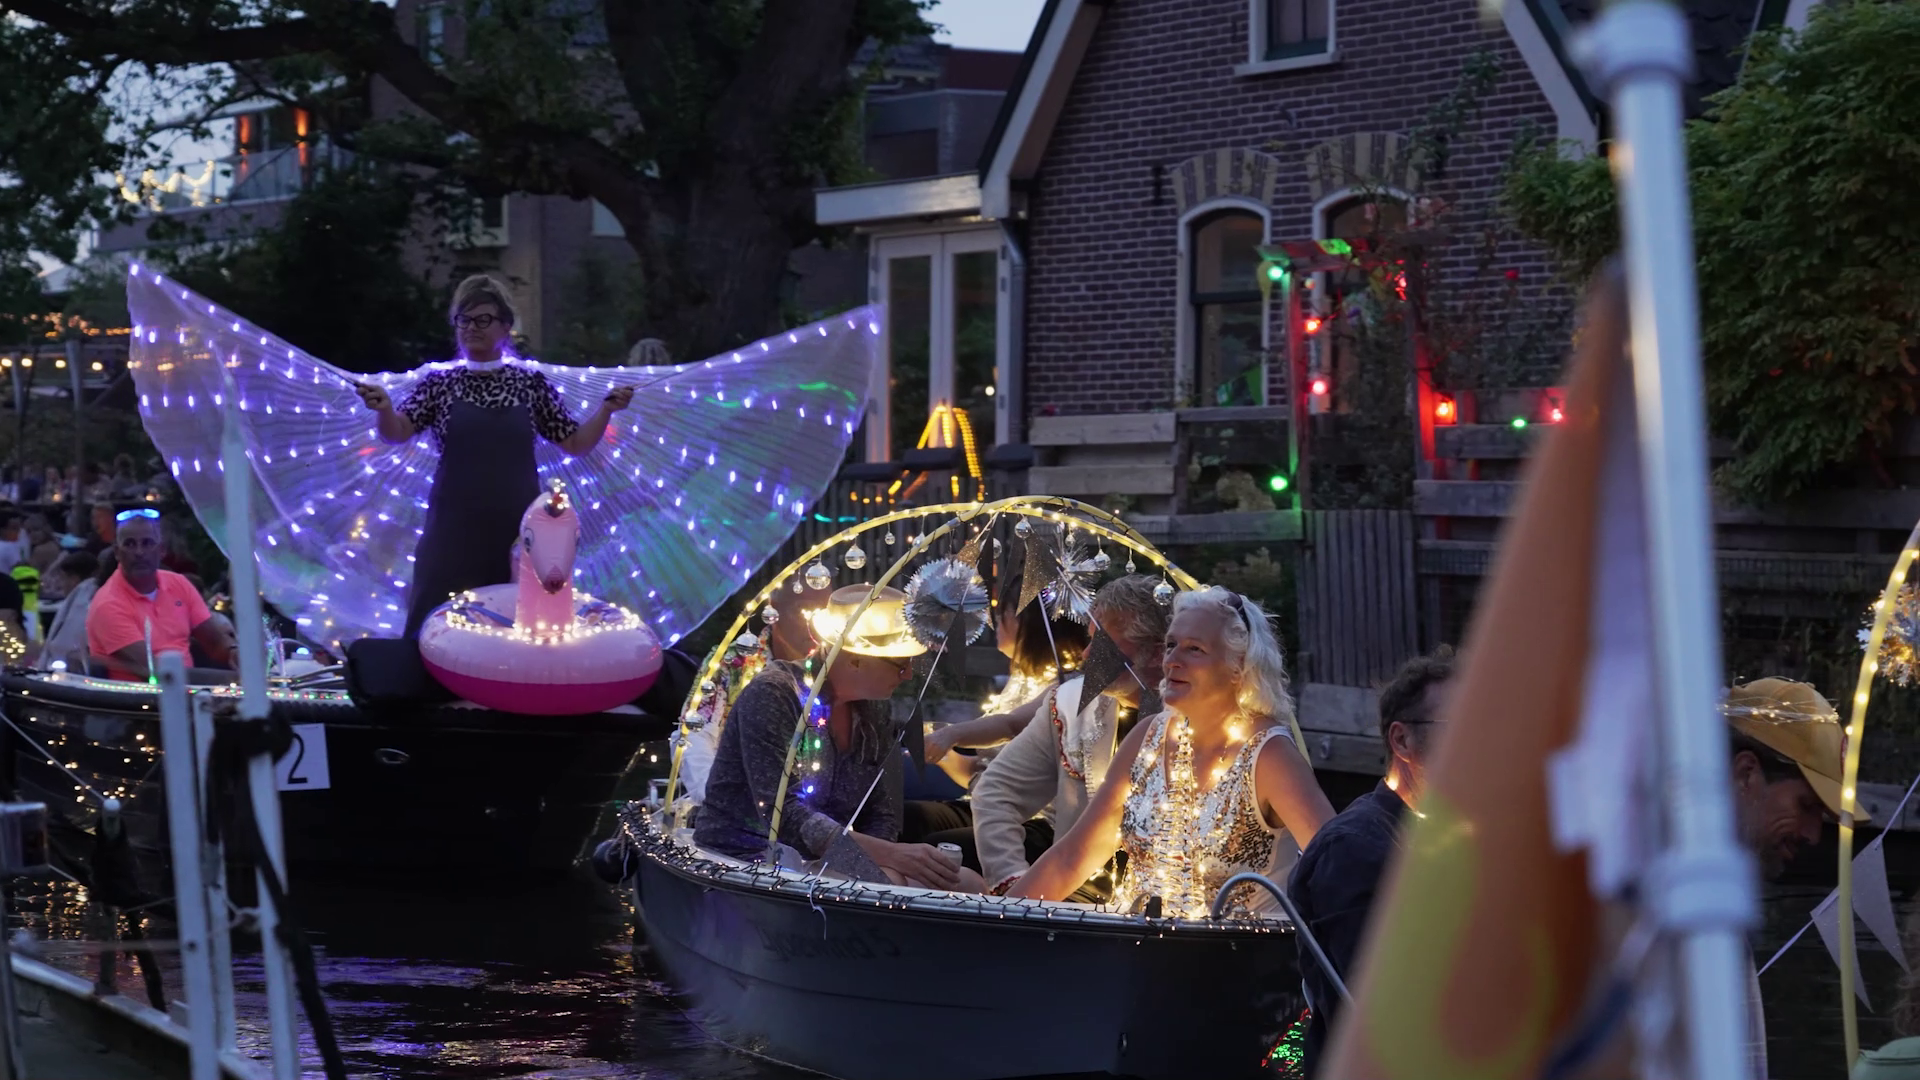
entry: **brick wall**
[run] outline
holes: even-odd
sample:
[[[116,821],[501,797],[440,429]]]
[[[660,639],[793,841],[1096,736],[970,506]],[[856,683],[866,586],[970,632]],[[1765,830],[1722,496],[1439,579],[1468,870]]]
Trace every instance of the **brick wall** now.
[[[1564,309],[1567,299],[1543,253],[1503,230],[1489,250],[1476,235],[1499,220],[1493,203],[1512,141],[1523,130],[1555,131],[1553,113],[1501,24],[1482,24],[1477,0],[1339,0],[1337,65],[1245,78],[1232,73],[1247,58],[1247,0],[1123,0],[1105,13],[1046,152],[1032,197],[1026,401],[1030,412],[1089,413],[1165,409],[1174,405],[1179,213],[1170,184],[1155,201],[1154,167],[1170,170],[1198,154],[1230,147],[1257,148],[1281,162],[1272,204],[1274,240],[1311,237],[1313,225],[1306,154],[1328,139],[1360,132],[1407,132],[1460,83],[1463,62],[1483,48],[1498,62],[1500,77],[1452,146],[1445,174],[1420,190],[1453,205],[1446,223],[1459,238],[1439,261],[1441,281],[1465,289],[1509,289],[1513,270],[1523,299],[1533,310]],[[1286,391],[1275,363],[1268,400],[1284,402]],[[1276,322],[1271,342],[1280,350],[1283,330]]]

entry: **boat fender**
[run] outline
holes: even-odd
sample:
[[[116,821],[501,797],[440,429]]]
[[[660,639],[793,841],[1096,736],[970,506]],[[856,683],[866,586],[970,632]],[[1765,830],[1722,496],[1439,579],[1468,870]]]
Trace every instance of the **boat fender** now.
[[[610,884],[618,884],[631,877],[636,867],[636,853],[624,837],[616,836],[597,844],[592,854],[591,861],[596,874]]]

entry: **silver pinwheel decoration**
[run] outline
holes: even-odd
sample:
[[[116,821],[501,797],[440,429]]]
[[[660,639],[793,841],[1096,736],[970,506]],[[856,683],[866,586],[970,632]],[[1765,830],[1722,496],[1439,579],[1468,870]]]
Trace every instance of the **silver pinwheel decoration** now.
[[[1065,618],[1084,625],[1089,622],[1094,591],[1097,587],[1102,567],[1096,554],[1083,544],[1070,543],[1064,530],[1056,530],[1053,535],[1052,560],[1054,572],[1050,581],[1041,589],[1040,598],[1049,616],[1054,619]]]
[[[942,647],[950,644],[950,636],[958,635],[958,644],[970,644],[983,633],[989,623],[990,597],[981,577],[973,567],[949,556],[927,563],[917,571],[907,585],[904,617],[910,631],[917,640],[931,647]]]

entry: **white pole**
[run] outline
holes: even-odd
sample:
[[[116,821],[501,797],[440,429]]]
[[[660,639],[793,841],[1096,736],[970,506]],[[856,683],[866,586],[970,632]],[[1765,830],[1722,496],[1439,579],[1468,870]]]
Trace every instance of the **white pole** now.
[[[251,472],[241,427],[230,412],[224,424],[222,454],[224,477],[227,547],[242,697],[238,710],[241,721],[262,721],[271,709],[266,693],[260,602],[253,553]],[[258,874],[258,918],[268,1002],[274,1073],[277,1080],[299,1080],[298,1036],[293,978],[290,961],[277,935],[279,916],[268,893],[263,872]],[[269,862],[282,883],[287,881],[281,821],[272,758],[263,752],[248,762],[253,810]]]
[[[219,1075],[214,978],[209,942],[209,915],[202,860],[202,809],[195,767],[197,762],[184,664],[179,653],[168,652],[159,659],[160,710],[163,762],[182,975],[186,996],[191,1080],[217,1080]]]
[[[1687,1048],[1683,1074],[1693,1080],[1749,1078],[1746,970],[1751,961],[1743,933],[1757,912],[1751,858],[1734,843],[1726,735],[1716,707],[1722,671],[1691,221],[1682,121],[1682,87],[1692,68],[1687,22],[1678,8],[1659,0],[1611,2],[1582,43],[1596,85],[1610,102],[1618,139],[1612,155],[1620,196],[1643,480],[1646,501],[1660,720],[1665,849],[1655,858],[1646,899],[1651,913],[1676,946]]]
[[[235,1051],[237,1044],[234,1004],[230,905],[228,900],[224,844],[207,832],[202,833],[202,867],[206,885],[209,920],[210,958],[214,976],[213,999],[216,1045],[221,1052]],[[200,804],[203,809],[212,804],[208,785],[214,729],[211,697],[200,696],[192,699],[193,744],[196,754]]]

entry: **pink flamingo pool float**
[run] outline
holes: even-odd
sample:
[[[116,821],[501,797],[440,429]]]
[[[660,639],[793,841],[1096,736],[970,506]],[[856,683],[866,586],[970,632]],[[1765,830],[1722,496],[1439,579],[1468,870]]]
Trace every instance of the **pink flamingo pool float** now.
[[[573,569],[579,534],[579,520],[559,481],[551,491],[536,498],[523,516],[512,582],[467,591],[434,611],[424,622],[419,638],[420,655],[431,674],[457,696],[491,709],[531,715],[573,715],[597,712],[632,702],[653,683],[661,667],[661,646],[636,613],[573,589]]]

